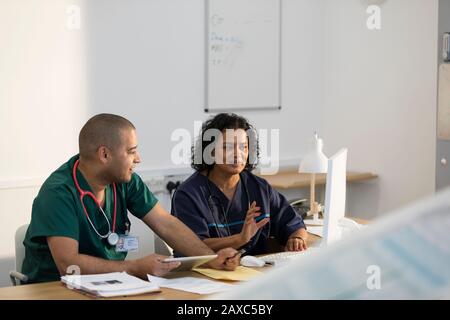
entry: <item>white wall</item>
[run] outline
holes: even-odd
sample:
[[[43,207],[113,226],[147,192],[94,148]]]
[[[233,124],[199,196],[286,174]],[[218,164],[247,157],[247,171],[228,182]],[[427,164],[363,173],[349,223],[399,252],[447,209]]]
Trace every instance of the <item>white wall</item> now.
[[[327,26],[324,39],[328,46],[325,50],[329,55],[324,61],[324,79],[323,90],[324,102],[319,109],[321,131],[326,139],[326,150],[330,150],[328,154],[334,153],[341,145],[349,148],[349,167],[355,170],[369,170],[381,175],[376,183],[352,185],[348,191],[350,198],[348,211],[358,215],[370,217],[407,203],[434,191],[436,112],[436,77],[437,23],[438,1],[408,0],[386,1],[382,6],[382,21],[381,30],[375,32],[363,27],[367,15],[360,1],[344,0],[339,1],[327,0],[325,15]]]
[[[66,8],[72,1],[61,0],[45,1],[25,1],[4,0],[0,1],[0,148],[1,152],[0,169],[0,220],[3,227],[0,245],[0,286],[9,284],[7,272],[14,267],[12,258],[14,254],[14,233],[17,228],[30,220],[32,201],[38,190],[37,184],[71,154],[76,150],[79,127],[86,119],[86,111],[84,41],[83,32],[74,32],[67,29],[65,25]]]
[[[0,286],[7,284],[6,270],[12,267],[13,235],[16,228],[29,220],[32,201],[39,188],[32,186],[48,175],[77,150],[77,135],[82,125],[91,115],[101,112],[119,113],[134,122],[138,129],[140,151],[143,159],[141,170],[173,167],[170,161],[171,134],[174,129],[182,127],[193,131],[193,121],[204,119],[210,115],[204,113],[204,0],[134,0],[125,2],[117,0],[75,1],[49,0],[44,2],[3,0],[0,5],[0,120],[2,160],[0,167],[0,218],[7,227],[2,233],[0,244]],[[377,181],[350,186],[348,192],[348,210],[356,215],[370,218],[434,191],[437,4],[436,0],[387,0],[382,8],[382,30],[370,33],[365,27],[365,7],[358,0],[283,0],[282,97],[283,107],[282,111],[242,112],[259,128],[280,128],[280,158],[299,158],[308,148],[307,141],[314,130],[318,129],[325,142],[325,153],[330,156],[344,146],[349,147],[349,169],[374,172],[381,176]],[[81,30],[72,31],[65,29],[66,7],[69,3],[81,6]],[[25,187],[16,189],[17,182]]]

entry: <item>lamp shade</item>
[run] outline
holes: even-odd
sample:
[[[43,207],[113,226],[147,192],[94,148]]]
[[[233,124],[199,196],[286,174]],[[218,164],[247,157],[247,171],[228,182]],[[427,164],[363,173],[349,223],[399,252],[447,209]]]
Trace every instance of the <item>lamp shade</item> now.
[[[314,149],[309,152],[305,157],[301,159],[298,172],[301,173],[326,173],[328,165],[328,158],[324,154],[322,150],[323,146],[323,140],[318,138],[317,133],[315,136],[315,142]]]

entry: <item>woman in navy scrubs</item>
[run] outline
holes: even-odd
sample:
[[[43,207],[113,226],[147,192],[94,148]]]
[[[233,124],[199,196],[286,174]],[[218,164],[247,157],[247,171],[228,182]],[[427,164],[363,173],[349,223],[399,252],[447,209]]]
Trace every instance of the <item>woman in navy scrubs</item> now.
[[[189,227],[214,251],[227,247],[247,249],[247,254],[256,255],[268,252],[268,238],[273,236],[288,251],[299,251],[307,249],[306,241],[307,233],[302,218],[293,209],[284,197],[270,186],[266,180],[250,173],[256,166],[258,158],[258,143],[254,129],[245,118],[232,114],[221,113],[205,122],[202,127],[202,133],[192,153],[192,167],[197,171],[180,185],[174,194],[172,202],[172,213]]]

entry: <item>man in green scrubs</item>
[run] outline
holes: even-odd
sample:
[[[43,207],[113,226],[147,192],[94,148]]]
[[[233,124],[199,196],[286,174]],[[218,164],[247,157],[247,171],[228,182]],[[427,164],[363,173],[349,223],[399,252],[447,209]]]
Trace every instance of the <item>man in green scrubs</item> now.
[[[91,118],[83,127],[79,136],[79,154],[70,159],[58,169],[45,181],[33,203],[31,220],[24,242],[26,252],[22,272],[27,275],[30,283],[59,280],[60,276],[78,269],[83,274],[91,274],[123,271],[145,279],[148,274],[162,276],[178,266],[177,262],[166,263],[161,261],[166,257],[154,254],[140,259],[125,261],[127,253],[117,249],[115,242],[107,237],[113,232],[116,238],[127,238],[130,224],[126,210],[140,219],[177,251],[187,256],[215,254],[194,233],[175,217],[166,212],[138,175],[132,171],[141,160],[137,150],[137,141],[136,130],[131,122],[120,116],[109,114],[100,114]],[[217,252],[218,257],[209,263],[211,268],[234,270],[239,262],[239,256],[234,249],[228,248]],[[80,195],[84,192],[91,192],[93,197],[86,195],[81,202]]]

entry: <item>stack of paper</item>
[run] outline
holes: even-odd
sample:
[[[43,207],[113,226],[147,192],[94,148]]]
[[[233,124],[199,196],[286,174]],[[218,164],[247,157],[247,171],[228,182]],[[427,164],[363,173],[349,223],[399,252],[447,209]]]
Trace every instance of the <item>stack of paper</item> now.
[[[160,291],[160,288],[154,284],[129,275],[125,272],[117,272],[115,273],[89,275],[70,275],[61,277],[61,281],[66,284],[68,288],[80,290],[100,297],[110,297],[132,295],[142,294],[144,293]]]

